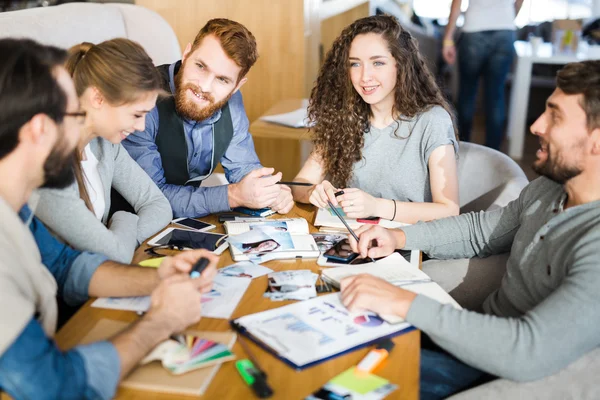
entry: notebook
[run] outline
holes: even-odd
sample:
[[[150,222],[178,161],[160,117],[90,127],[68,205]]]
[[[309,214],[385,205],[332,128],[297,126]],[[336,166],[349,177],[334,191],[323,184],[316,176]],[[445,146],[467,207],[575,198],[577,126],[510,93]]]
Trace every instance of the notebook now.
[[[313,225],[317,227],[321,227],[320,231],[333,233],[340,232],[347,232],[347,229],[333,211],[329,208],[319,208],[316,213]],[[381,219],[377,225],[390,229],[398,228],[409,224]],[[347,218],[341,207],[336,208],[347,222],[351,229],[356,229],[365,224],[360,222],[355,219]]]
[[[424,295],[438,301],[443,304],[450,304],[459,309],[463,309],[443,288],[431,280],[431,278],[417,267],[409,262],[398,253],[394,253],[389,256],[374,263],[344,266],[336,268],[324,269],[321,274],[323,279],[332,285],[339,288],[341,280],[347,277],[362,274],[369,274],[380,278],[389,282],[394,285],[418,294]],[[399,323],[404,321],[402,318],[390,315],[380,315],[387,322],[393,324]]]
[[[174,375],[165,369],[159,361],[154,361],[137,367],[120,383],[122,387],[167,393],[198,396],[203,394],[218,371],[221,364],[195,370],[179,375]],[[126,329],[131,324],[126,322],[106,319],[100,319],[82,340],[80,344],[86,344],[110,338]],[[194,331],[190,330],[185,333],[224,344],[231,350],[235,342],[237,335],[233,332],[220,332]]]
[[[317,258],[320,253],[317,245],[313,237],[309,233],[309,227],[307,221],[302,218],[295,218],[291,219],[282,219],[252,222],[234,221],[226,221],[224,224],[225,229],[229,236],[230,249],[233,260],[238,261],[243,261],[250,260],[263,262],[276,259],[311,258]],[[252,249],[252,244],[259,243],[264,234],[276,241],[278,245],[275,249],[269,248],[263,250],[257,249],[254,253],[252,250],[244,250],[245,248]],[[247,239],[248,243],[240,243],[237,237],[246,236],[249,231],[257,231],[256,239]]]

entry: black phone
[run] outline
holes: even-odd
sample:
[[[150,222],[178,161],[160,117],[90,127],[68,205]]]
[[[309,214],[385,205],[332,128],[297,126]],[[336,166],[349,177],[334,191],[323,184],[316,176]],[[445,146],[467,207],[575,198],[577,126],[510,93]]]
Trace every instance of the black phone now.
[[[343,239],[335,244],[333,247],[326,251],[322,254],[329,260],[341,263],[350,263],[360,255],[353,252],[349,243],[348,239]]]

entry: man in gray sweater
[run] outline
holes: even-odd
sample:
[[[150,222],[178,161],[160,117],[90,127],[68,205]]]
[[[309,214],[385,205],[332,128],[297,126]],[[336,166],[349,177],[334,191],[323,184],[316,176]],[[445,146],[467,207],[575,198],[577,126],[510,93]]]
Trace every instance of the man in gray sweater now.
[[[540,145],[533,168],[542,176],[529,184],[518,198],[502,209],[487,212],[471,213],[427,223],[420,223],[397,230],[386,230],[380,227],[361,228],[359,244],[351,240],[352,247],[363,256],[383,257],[400,248],[420,249],[434,258],[457,258],[482,257],[511,251],[501,286],[486,299],[483,305],[483,314],[443,305],[427,297],[410,292],[368,275],[352,277],[342,281],[342,300],[350,310],[367,309],[378,313],[399,315],[428,335],[435,344],[421,351],[421,399],[443,398],[497,376],[518,381],[536,380],[558,371],[600,345],[600,60],[568,64],[557,75],[557,88],[547,101],[545,111],[531,127],[531,132],[539,137]]]

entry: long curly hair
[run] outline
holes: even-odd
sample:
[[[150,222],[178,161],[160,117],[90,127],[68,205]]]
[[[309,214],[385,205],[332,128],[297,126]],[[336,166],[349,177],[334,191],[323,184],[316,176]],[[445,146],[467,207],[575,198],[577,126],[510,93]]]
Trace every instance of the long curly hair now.
[[[346,187],[351,176],[353,164],[361,160],[365,134],[370,128],[371,108],[360,96],[353,87],[349,74],[349,53],[352,41],[359,35],[370,33],[380,34],[385,41],[396,63],[397,71],[397,81],[394,93],[395,100],[392,115],[396,118],[410,119],[436,105],[442,106],[452,117],[451,109],[419,52],[416,40],[393,17],[386,14],[359,19],[343,30],[328,53],[312,91],[308,109],[308,117],[314,124],[311,130],[316,155],[322,162],[325,173],[335,187]]]

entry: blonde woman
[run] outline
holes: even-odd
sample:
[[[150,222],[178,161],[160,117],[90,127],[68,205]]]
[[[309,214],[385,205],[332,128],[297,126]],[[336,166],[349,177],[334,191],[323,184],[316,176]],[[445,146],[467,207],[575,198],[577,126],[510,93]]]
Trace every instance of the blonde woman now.
[[[102,253],[114,260],[127,263],[131,262],[136,246],[168,224],[172,217],[172,213],[169,202],[150,178],[129,155],[120,143],[135,130],[144,130],[145,116],[155,105],[158,96],[161,92],[161,79],[150,58],[139,44],[127,39],[114,39],[97,44],[83,43],[70,49],[66,66],[74,81],[81,107],[81,122],[84,126],[74,162],[76,183],[64,189],[42,189],[36,211],[36,216],[65,241],[77,249]],[[130,203],[136,212],[117,211],[109,218],[111,187]]]

